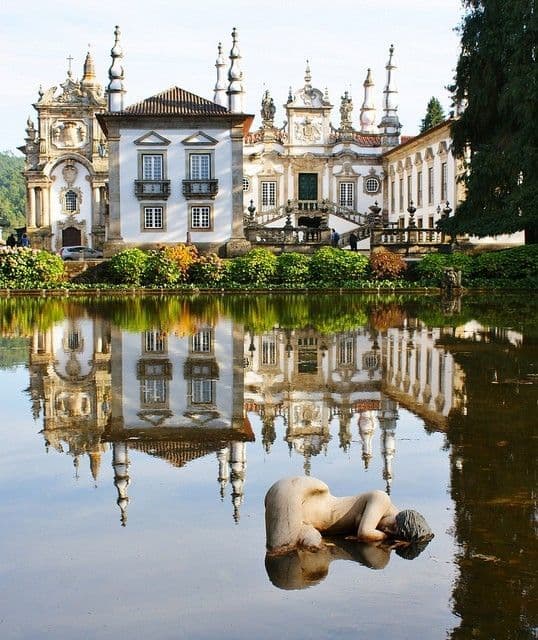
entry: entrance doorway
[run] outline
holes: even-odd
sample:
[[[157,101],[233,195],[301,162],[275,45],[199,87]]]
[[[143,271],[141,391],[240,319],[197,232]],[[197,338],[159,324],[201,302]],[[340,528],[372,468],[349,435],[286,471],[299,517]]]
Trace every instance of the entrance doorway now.
[[[81,245],[81,230],[71,226],[63,229],[62,234],[62,246],[76,246]]]
[[[298,191],[299,209],[308,210],[313,210],[317,209],[318,191],[318,173],[299,173],[298,178]]]

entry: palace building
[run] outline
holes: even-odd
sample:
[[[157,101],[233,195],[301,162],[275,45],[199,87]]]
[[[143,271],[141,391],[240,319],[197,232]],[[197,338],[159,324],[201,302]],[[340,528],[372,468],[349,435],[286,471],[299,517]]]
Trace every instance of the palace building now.
[[[26,156],[27,204],[27,229],[32,245],[56,251],[63,246],[83,244],[106,250],[106,256],[128,247],[148,248],[189,241],[203,251],[215,251],[224,256],[240,255],[253,246],[264,246],[278,252],[291,250],[309,252],[329,242],[330,230],[335,228],[344,247],[351,231],[359,237],[359,248],[370,249],[372,227],[424,229],[413,241],[436,242],[435,222],[452,211],[463,196],[456,180],[460,169],[450,150],[450,121],[414,138],[401,137],[394,47],[390,45],[382,93],[377,97],[371,69],[366,70],[359,116],[354,115],[353,97],[346,90],[340,98],[337,114],[327,90],[316,89],[308,60],[302,84],[295,90],[290,87],[284,106],[285,122],[277,124],[275,101],[268,89],[261,98],[260,125],[254,128],[254,115],[244,112],[245,92],[238,32],[234,28],[228,63],[219,42],[216,63],[216,80],[211,100],[174,85],[135,104],[127,104],[120,31],[116,26],[107,88],[104,93],[97,81],[90,52],[86,57],[81,81],[75,80],[70,67],[62,85],[40,92],[36,103],[37,127],[29,118],[24,146],[19,148]],[[374,241],[397,244],[391,233],[377,234]]]

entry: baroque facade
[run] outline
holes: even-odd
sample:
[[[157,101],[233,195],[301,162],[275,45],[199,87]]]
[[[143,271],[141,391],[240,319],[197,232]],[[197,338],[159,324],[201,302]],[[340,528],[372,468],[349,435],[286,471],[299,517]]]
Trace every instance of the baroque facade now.
[[[202,250],[233,256],[259,244],[279,251],[292,250],[308,252],[328,242],[331,228],[340,234],[340,246],[346,246],[351,231],[358,235],[360,249],[369,249],[372,224],[397,228],[417,227],[430,230],[404,239],[407,244],[423,237],[428,245],[438,241],[435,224],[454,209],[464,196],[457,181],[461,168],[451,153],[450,120],[414,138],[400,137],[394,46],[390,46],[380,110],[377,106],[372,70],[367,69],[359,117],[353,115],[353,97],[345,90],[339,101],[339,123],[334,125],[334,107],[327,91],[314,87],[308,60],[302,85],[289,91],[284,104],[284,123],[276,123],[276,104],[268,89],[261,98],[260,127],[252,129],[254,116],[244,112],[245,86],[237,29],[232,31],[232,46],[226,63],[220,42],[216,62],[216,82],[211,101],[174,86],[133,105],[126,106],[120,30],[116,27],[106,96],[97,82],[90,54],[86,55],[81,82],[74,80],[71,69],[58,94],[55,87],[39,92],[37,129],[29,119],[23,151],[26,157],[27,203],[27,229],[33,246],[56,250],[68,244],[85,244],[104,249],[109,254],[130,246],[147,248],[188,241]],[[386,234],[374,243],[390,244],[391,236]]]

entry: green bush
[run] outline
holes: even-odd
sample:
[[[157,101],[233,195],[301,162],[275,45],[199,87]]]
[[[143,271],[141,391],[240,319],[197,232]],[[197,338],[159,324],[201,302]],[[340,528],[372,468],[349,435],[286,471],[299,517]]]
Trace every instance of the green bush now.
[[[368,258],[357,253],[336,248],[330,247],[324,247],[313,254],[310,263],[310,281],[315,286],[342,286],[346,284],[352,285],[365,276],[368,268]]]
[[[453,267],[462,271],[462,284],[467,284],[473,268],[473,258],[468,255],[460,253],[446,254],[427,254],[414,268],[414,272],[422,284],[432,286],[441,286],[443,275],[445,267]]]
[[[144,271],[141,277],[141,284],[148,286],[153,286],[164,287],[176,285],[179,283],[182,277],[182,272],[177,264],[165,251],[159,250],[150,250],[147,254]]]
[[[530,277],[536,277],[538,274],[538,245],[528,245],[506,250],[483,253],[475,257],[473,266],[472,275],[475,278],[480,278],[496,280],[501,279],[518,280]]]
[[[378,280],[386,279],[391,280],[399,278],[403,275],[406,270],[407,266],[405,261],[401,255],[390,251],[382,247],[374,249],[370,254],[369,263],[370,270],[373,277]]]
[[[215,253],[207,255],[202,255],[190,266],[189,273],[189,281],[199,286],[208,287],[218,286],[222,281],[224,277],[226,268],[223,260],[219,258]]]
[[[262,248],[258,248],[250,251],[246,254],[232,260],[227,271],[227,277],[230,285],[237,284],[245,284],[260,287],[266,286],[272,282],[275,275],[277,259],[275,255],[266,249]]]
[[[47,251],[27,248],[16,248],[12,249],[5,249],[0,252],[0,288],[15,288],[19,289],[32,288],[50,288],[58,285],[65,279],[65,265],[60,257]]]
[[[292,252],[280,254],[277,258],[276,269],[276,281],[280,284],[290,286],[303,286],[309,282],[309,273],[310,257],[299,253]]]
[[[145,271],[148,258],[148,254],[137,248],[133,248],[124,250],[113,256],[110,261],[110,272],[113,279],[116,283],[136,286],[140,285]]]

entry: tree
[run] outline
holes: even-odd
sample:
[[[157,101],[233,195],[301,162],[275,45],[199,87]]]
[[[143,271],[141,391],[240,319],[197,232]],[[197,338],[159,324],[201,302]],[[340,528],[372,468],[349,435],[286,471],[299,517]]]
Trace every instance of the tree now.
[[[24,159],[15,156],[9,152],[0,152],[0,216],[5,216],[8,220],[12,228],[24,226],[25,222],[25,182],[22,172],[24,168]]]
[[[428,103],[425,117],[422,119],[420,129],[420,134],[435,126],[442,123],[445,119],[445,116],[443,108],[439,100],[435,97],[431,97]]]
[[[454,233],[469,233],[482,236],[526,230],[526,242],[538,242],[538,66],[537,62],[538,14],[535,0],[463,0],[465,12],[460,28],[461,50],[452,91],[455,104],[464,107],[461,115],[452,123],[453,150],[464,164],[463,182],[466,189],[466,200],[456,209],[456,214],[443,225],[447,231]]]

